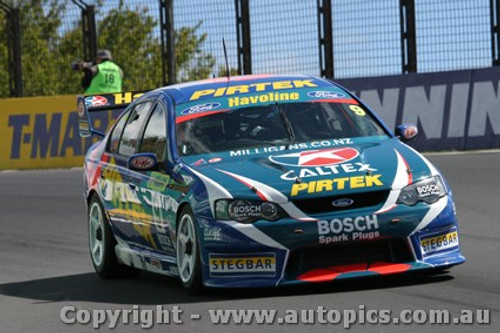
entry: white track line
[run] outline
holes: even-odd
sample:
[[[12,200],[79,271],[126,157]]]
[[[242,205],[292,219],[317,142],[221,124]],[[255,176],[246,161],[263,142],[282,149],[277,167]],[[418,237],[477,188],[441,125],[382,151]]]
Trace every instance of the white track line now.
[[[455,151],[435,152],[427,152],[421,153],[427,156],[444,155],[442,156],[453,155],[459,155],[472,154],[470,155],[479,154],[500,153],[500,149],[493,149],[489,150],[483,149],[485,150],[475,150]]]

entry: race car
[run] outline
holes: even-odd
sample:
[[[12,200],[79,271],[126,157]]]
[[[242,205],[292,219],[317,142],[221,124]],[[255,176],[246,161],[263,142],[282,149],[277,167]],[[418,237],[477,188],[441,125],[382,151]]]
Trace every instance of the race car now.
[[[88,211],[88,232],[91,260],[98,275],[107,278],[142,270],[178,277],[185,288],[197,293],[204,287],[262,287],[327,282],[343,279],[392,274],[423,270],[442,270],[466,261],[460,251],[457,218],[451,189],[441,173],[426,158],[404,143],[417,136],[417,127],[410,124],[400,125],[393,131],[355,95],[330,80],[308,76],[253,75],[217,78],[173,85],[147,92],[132,92],[93,96],[79,96],[77,104],[81,137],[97,136],[101,139],[89,148],[84,163],[84,196]],[[113,110],[121,114],[106,134],[95,126]]]

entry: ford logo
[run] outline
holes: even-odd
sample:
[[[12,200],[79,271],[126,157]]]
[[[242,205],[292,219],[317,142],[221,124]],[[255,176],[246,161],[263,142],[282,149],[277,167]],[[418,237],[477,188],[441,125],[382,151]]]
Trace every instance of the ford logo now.
[[[334,200],[332,203],[333,206],[339,208],[347,207],[353,204],[354,202],[355,201],[349,198],[342,198],[340,199]]]
[[[214,110],[221,106],[221,104],[219,103],[204,103],[206,104],[201,104],[195,105],[181,111],[180,113],[183,115],[187,115],[197,113]]]
[[[330,99],[341,98],[345,97],[345,95],[339,92],[327,91],[312,91],[307,93],[308,96],[314,98],[323,98]]]

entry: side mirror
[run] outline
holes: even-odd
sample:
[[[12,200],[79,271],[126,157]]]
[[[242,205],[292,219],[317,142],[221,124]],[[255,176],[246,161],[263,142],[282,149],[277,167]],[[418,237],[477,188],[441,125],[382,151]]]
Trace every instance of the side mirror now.
[[[82,96],[78,96],[77,101],[78,122],[79,126],[79,135],[82,137],[89,137],[91,136],[90,117],[87,107],[85,104],[85,98]]]
[[[152,153],[139,153],[131,156],[128,160],[127,165],[129,169],[139,171],[154,171],[158,169],[157,158],[156,154]]]
[[[403,124],[398,126],[397,125],[395,133],[398,138],[403,142],[411,141],[412,140],[416,138],[418,134],[418,129],[415,125],[411,124]]]

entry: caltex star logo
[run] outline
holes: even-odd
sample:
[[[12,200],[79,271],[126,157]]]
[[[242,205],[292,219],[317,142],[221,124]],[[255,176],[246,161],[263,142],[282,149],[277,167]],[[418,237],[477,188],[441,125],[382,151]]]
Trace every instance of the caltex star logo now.
[[[105,97],[101,96],[90,96],[85,99],[85,103],[87,107],[93,107],[104,106],[108,104],[108,100]]]
[[[269,158],[272,162],[283,165],[292,166],[312,167],[323,166],[344,163],[357,157],[359,153],[356,149],[350,148],[338,148],[334,149],[327,149],[306,151],[295,153],[271,156]]]

